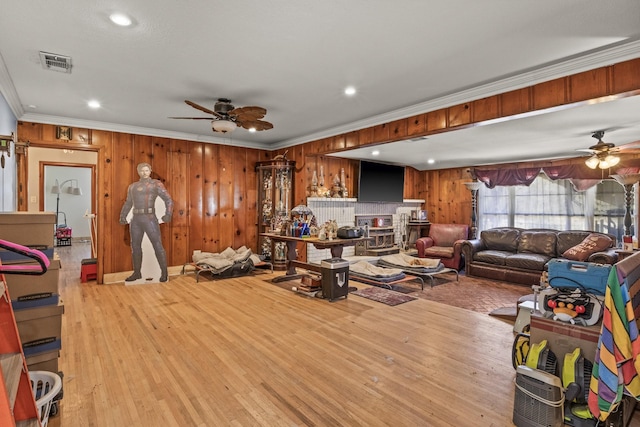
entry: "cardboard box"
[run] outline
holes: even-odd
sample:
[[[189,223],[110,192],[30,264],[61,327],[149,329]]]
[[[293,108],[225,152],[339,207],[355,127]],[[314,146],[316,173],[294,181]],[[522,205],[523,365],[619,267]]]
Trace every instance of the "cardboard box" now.
[[[49,212],[0,212],[0,236],[5,240],[26,246],[33,245],[37,245],[45,247],[54,247],[55,221],[56,223],[55,213]]]
[[[8,250],[2,249],[0,251],[0,259],[2,262],[2,264],[16,264],[29,263],[38,262],[32,258],[22,254]],[[39,245],[32,245],[30,246],[26,246],[32,249],[38,249],[50,260],[54,259],[54,247],[48,247],[46,248]]]
[[[40,362],[26,365],[29,371],[46,371],[55,373],[59,372],[58,358],[54,358]]]
[[[64,305],[60,303],[57,305],[23,309],[14,311],[16,322],[23,347],[30,347],[49,343],[61,339],[61,335],[62,315],[64,311]],[[42,351],[46,349],[53,350],[55,348],[43,348]]]
[[[549,347],[557,357],[559,372],[561,372],[563,362],[565,354],[572,352],[579,346],[582,350],[582,355],[592,363],[594,360],[601,327],[601,322],[591,326],[581,326],[545,318],[537,314],[532,313],[531,317],[530,332],[530,343],[538,343],[546,339]]]
[[[45,339],[38,340],[25,344],[23,342],[23,352],[26,358],[28,357],[45,352],[48,352],[61,349],[61,339],[55,339],[53,337]]]
[[[58,372],[58,360],[60,353],[59,349],[45,352],[38,353],[28,357],[25,357],[28,369],[31,371],[38,370],[42,370],[52,372]]]
[[[54,294],[59,294],[59,271],[61,267],[60,260],[51,260],[47,272],[42,275],[16,275],[9,274],[5,275],[7,287],[12,301],[19,301],[27,299],[28,296],[40,294],[44,296],[50,296]]]
[[[48,306],[55,306],[59,304],[60,298],[58,294],[37,294],[33,295],[22,297],[24,299],[18,300],[12,300],[11,303],[13,310],[19,310],[39,307]]]

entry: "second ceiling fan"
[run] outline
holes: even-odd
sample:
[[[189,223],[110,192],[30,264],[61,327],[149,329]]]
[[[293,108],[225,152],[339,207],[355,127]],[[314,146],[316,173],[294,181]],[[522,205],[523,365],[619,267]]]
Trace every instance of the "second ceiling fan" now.
[[[213,117],[169,117],[173,119],[210,120],[212,124],[212,128],[215,132],[226,133],[232,132],[237,127],[241,127],[251,131],[259,131],[268,130],[273,128],[273,124],[267,121],[261,120],[266,114],[266,108],[255,106],[249,106],[236,108],[229,99],[223,98],[219,98],[215,104],[213,110],[207,108],[188,100],[184,100],[186,104],[203,112],[211,115]]]
[[[638,147],[639,141],[633,142],[619,146],[616,146],[612,143],[607,143],[602,140],[604,136],[605,131],[601,130],[593,133],[591,136],[599,141],[595,144],[587,149],[582,149],[577,151],[585,151],[591,153],[592,155],[585,163],[589,168],[594,169],[598,168],[603,169],[611,168],[619,163],[620,159],[618,155],[623,151]]]

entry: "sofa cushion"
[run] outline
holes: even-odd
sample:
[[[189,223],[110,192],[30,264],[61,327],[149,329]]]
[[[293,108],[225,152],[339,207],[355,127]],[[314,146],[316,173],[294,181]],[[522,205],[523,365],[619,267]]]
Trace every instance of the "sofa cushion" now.
[[[504,266],[506,258],[514,253],[506,251],[485,250],[478,252],[474,255],[474,261],[482,262],[497,265]]]
[[[520,235],[517,253],[527,253],[542,254],[551,257],[556,257],[556,242],[557,240],[555,232],[539,231],[529,231],[525,230]]]
[[[530,253],[519,253],[508,256],[505,260],[505,264],[507,267],[524,269],[529,270],[536,270],[542,272],[545,266],[549,260],[554,257],[542,254]]]
[[[453,258],[454,254],[454,250],[453,246],[446,247],[440,246],[432,246],[424,250],[424,257],[449,258]]]
[[[514,252],[517,250],[518,240],[520,233],[520,229],[508,228],[496,228],[492,229],[481,231],[481,239],[486,248],[490,250],[501,251],[509,251]]]
[[[612,243],[612,239],[604,234],[592,233],[587,236],[582,242],[577,245],[566,250],[562,255],[565,258],[577,261],[586,261],[593,253],[601,251],[610,247]]]

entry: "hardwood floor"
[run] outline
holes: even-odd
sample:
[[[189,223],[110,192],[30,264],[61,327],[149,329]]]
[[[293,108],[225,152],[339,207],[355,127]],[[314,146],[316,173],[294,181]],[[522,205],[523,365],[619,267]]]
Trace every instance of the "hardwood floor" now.
[[[333,302],[306,297],[269,283],[272,274],[196,283],[194,275],[172,276],[167,283],[139,285],[80,283],[80,261],[89,254],[89,244],[74,244],[70,248],[58,248],[62,261],[60,289],[64,307],[60,368],[64,374],[64,395],[58,415],[50,419],[50,426],[466,426],[511,426],[515,372],[511,365],[512,325],[488,315],[421,299],[393,307],[356,296]]]

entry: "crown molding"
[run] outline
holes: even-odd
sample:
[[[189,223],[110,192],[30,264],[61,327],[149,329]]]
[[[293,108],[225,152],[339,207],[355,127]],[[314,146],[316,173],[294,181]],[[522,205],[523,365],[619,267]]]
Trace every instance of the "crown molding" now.
[[[4,98],[15,117],[19,117],[25,113],[16,90],[3,58],[0,53],[0,92]]]
[[[165,138],[174,139],[213,143],[223,145],[241,146],[241,147],[257,149],[265,149],[264,145],[231,137],[219,137],[195,134],[170,131],[104,122],[86,120],[33,113],[26,113],[18,120],[23,121],[55,125],[61,125],[73,127],[116,132]]]
[[[499,80],[481,85],[400,109],[305,136],[280,142],[274,145],[272,149],[283,148],[386,123],[420,114],[503,93],[544,82],[640,57],[640,39],[620,44],[614,47],[583,55]]]

